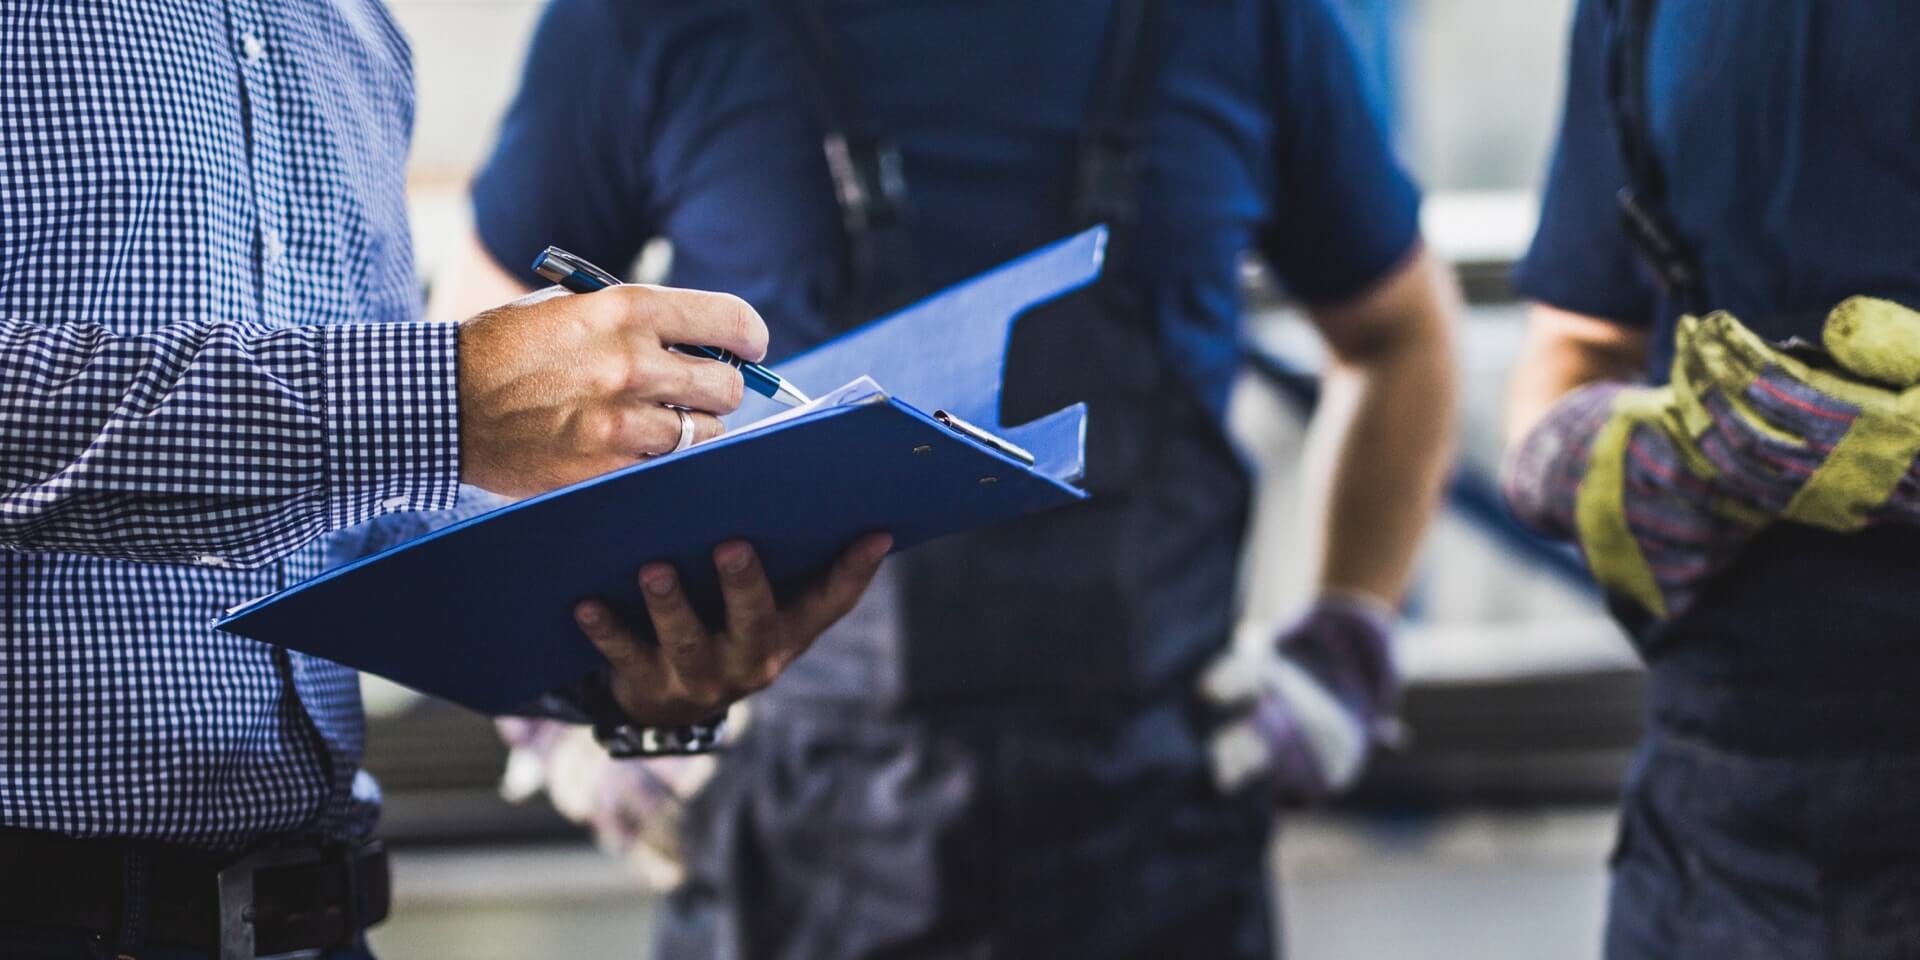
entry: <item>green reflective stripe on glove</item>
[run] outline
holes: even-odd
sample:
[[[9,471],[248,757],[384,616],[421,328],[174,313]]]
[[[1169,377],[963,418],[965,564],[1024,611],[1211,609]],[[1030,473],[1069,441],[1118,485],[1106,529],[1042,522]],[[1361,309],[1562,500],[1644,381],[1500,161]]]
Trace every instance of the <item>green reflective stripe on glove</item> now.
[[[1628,518],[1628,465],[1634,428],[1644,425],[1658,429],[1673,408],[1671,389],[1620,391],[1613,399],[1611,415],[1593,438],[1587,473],[1578,486],[1575,508],[1575,530],[1592,575],[1606,589],[1635,601],[1657,617],[1668,617],[1667,603]]]
[[[1783,518],[1818,527],[1845,532],[1863,529],[1881,507],[1888,502],[1920,453],[1919,411],[1890,415],[1883,411],[1865,410],[1787,507]]]

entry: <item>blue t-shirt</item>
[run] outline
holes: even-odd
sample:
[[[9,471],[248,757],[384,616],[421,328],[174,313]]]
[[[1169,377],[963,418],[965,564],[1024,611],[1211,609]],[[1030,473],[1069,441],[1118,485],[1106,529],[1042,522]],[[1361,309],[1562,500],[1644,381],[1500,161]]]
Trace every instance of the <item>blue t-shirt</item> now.
[[[1920,36],[1920,6],[1905,0],[1772,0],[1665,0],[1658,7],[1648,54],[1650,126],[1675,230],[1698,256],[1710,308],[1730,310],[1766,338],[1818,337],[1827,311],[1851,294],[1872,294],[1920,308],[1920,73],[1911,69],[1913,37]],[[1920,533],[1886,528],[1842,537],[1788,524],[1764,535],[1682,620],[1649,635],[1657,660],[1698,677],[1790,692],[1837,689],[1913,691],[1920,667]],[[1664,383],[1671,362],[1676,308],[1657,293],[1623,230],[1614,197],[1627,178],[1608,111],[1606,4],[1582,0],[1575,16],[1565,115],[1545,194],[1538,234],[1515,279],[1525,296],[1569,310],[1652,330],[1655,347],[1649,376]]]
[[[829,336],[828,311],[844,288],[839,220],[799,62],[770,4],[754,0],[556,0],[544,15],[496,149],[472,189],[480,239],[497,262],[521,274],[535,252],[554,243],[609,266],[630,263],[647,240],[663,236],[674,248],[671,284],[739,293],[768,319],[776,359]],[[1235,365],[1242,253],[1261,251],[1295,294],[1310,302],[1340,301],[1367,289],[1408,253],[1417,236],[1417,196],[1371,117],[1345,37],[1322,0],[1211,0],[1167,5],[1161,76],[1148,111],[1137,252],[1167,357],[1217,411],[1223,407]],[[915,211],[913,238],[919,278],[931,292],[1068,233],[1073,160],[1105,48],[1111,4],[1037,0],[835,1],[825,11],[866,115],[901,147]]]

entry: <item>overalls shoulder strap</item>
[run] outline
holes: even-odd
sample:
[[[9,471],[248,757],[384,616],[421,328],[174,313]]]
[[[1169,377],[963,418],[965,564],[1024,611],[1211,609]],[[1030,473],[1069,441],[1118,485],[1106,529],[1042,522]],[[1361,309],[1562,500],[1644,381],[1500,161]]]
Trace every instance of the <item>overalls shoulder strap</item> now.
[[[800,57],[809,98],[822,134],[822,146],[832,180],[847,246],[848,290],[832,310],[834,323],[844,328],[880,316],[906,304],[918,293],[910,231],[911,209],[903,162],[897,144],[880,135],[861,110],[856,92],[817,0],[771,0]]]
[[[858,95],[823,15],[820,0],[771,0],[801,59],[806,89],[817,121],[848,248],[848,291],[833,311],[835,321],[845,327],[885,314],[919,295],[910,231],[912,212],[908,182],[899,148],[873,125],[860,108]],[[1075,189],[1068,224],[1071,229],[1105,222],[1114,230],[1109,259],[1138,216],[1138,158],[1145,140],[1141,119],[1154,75],[1150,54],[1155,28],[1156,0],[1117,0],[1090,116],[1083,128],[1075,162]]]
[[[1683,311],[1697,314],[1705,311],[1707,298],[1695,253],[1673,227],[1666,202],[1666,185],[1652,138],[1648,88],[1651,37],[1658,0],[1609,0],[1608,87],[1610,113],[1627,178],[1616,196],[1626,230],[1663,292]]]
[[[1139,173],[1146,137],[1143,119],[1155,72],[1153,39],[1158,29],[1156,0],[1120,0],[1115,5],[1102,66],[1078,148],[1070,222],[1078,229],[1106,223],[1116,236],[1109,244],[1115,247],[1136,224],[1139,214]]]

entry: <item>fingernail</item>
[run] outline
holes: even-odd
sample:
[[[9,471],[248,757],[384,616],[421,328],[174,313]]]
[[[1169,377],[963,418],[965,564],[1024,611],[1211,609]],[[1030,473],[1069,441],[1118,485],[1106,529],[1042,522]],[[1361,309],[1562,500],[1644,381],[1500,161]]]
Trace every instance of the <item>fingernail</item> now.
[[[737,574],[745,570],[749,564],[751,557],[751,550],[743,544],[732,544],[721,547],[717,552],[716,561],[717,565],[722,572],[728,574]]]
[[[642,584],[646,591],[656,596],[665,596],[671,593],[675,586],[675,575],[670,568],[655,568],[643,569],[641,576]]]
[[[885,557],[891,550],[893,545],[893,538],[889,535],[881,535],[868,544],[865,551],[866,559],[870,561],[878,561]]]
[[[580,603],[575,610],[575,615],[578,622],[589,626],[598,624],[602,618],[602,612],[596,604],[590,603]]]

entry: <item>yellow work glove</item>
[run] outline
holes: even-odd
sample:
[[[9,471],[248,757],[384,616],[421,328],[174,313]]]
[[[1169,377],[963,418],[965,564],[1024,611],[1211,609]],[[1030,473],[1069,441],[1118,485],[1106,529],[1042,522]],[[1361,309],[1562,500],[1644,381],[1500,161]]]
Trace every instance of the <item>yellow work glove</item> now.
[[[1597,383],[1571,393],[1517,446],[1502,475],[1509,502],[1520,518],[1547,533],[1576,539],[1601,585],[1663,619],[1679,615],[1691,602],[1698,585],[1720,571],[1758,530],[1780,518],[1844,532],[1882,521],[1920,523],[1920,477],[1914,469],[1920,436],[1920,315],[1887,301],[1854,297],[1832,311],[1824,331],[1825,352],[1768,343],[1725,313],[1681,319],[1671,383],[1661,389]]]
[[[1673,374],[1679,417],[1707,465],[1729,483],[1731,495],[1760,514],[1839,532],[1853,532],[1875,521],[1916,513],[1911,479],[1920,440],[1920,315],[1888,301],[1859,297],[1846,300],[1830,314],[1823,331],[1824,353],[1780,347],[1761,339],[1728,314],[1682,319]]]

